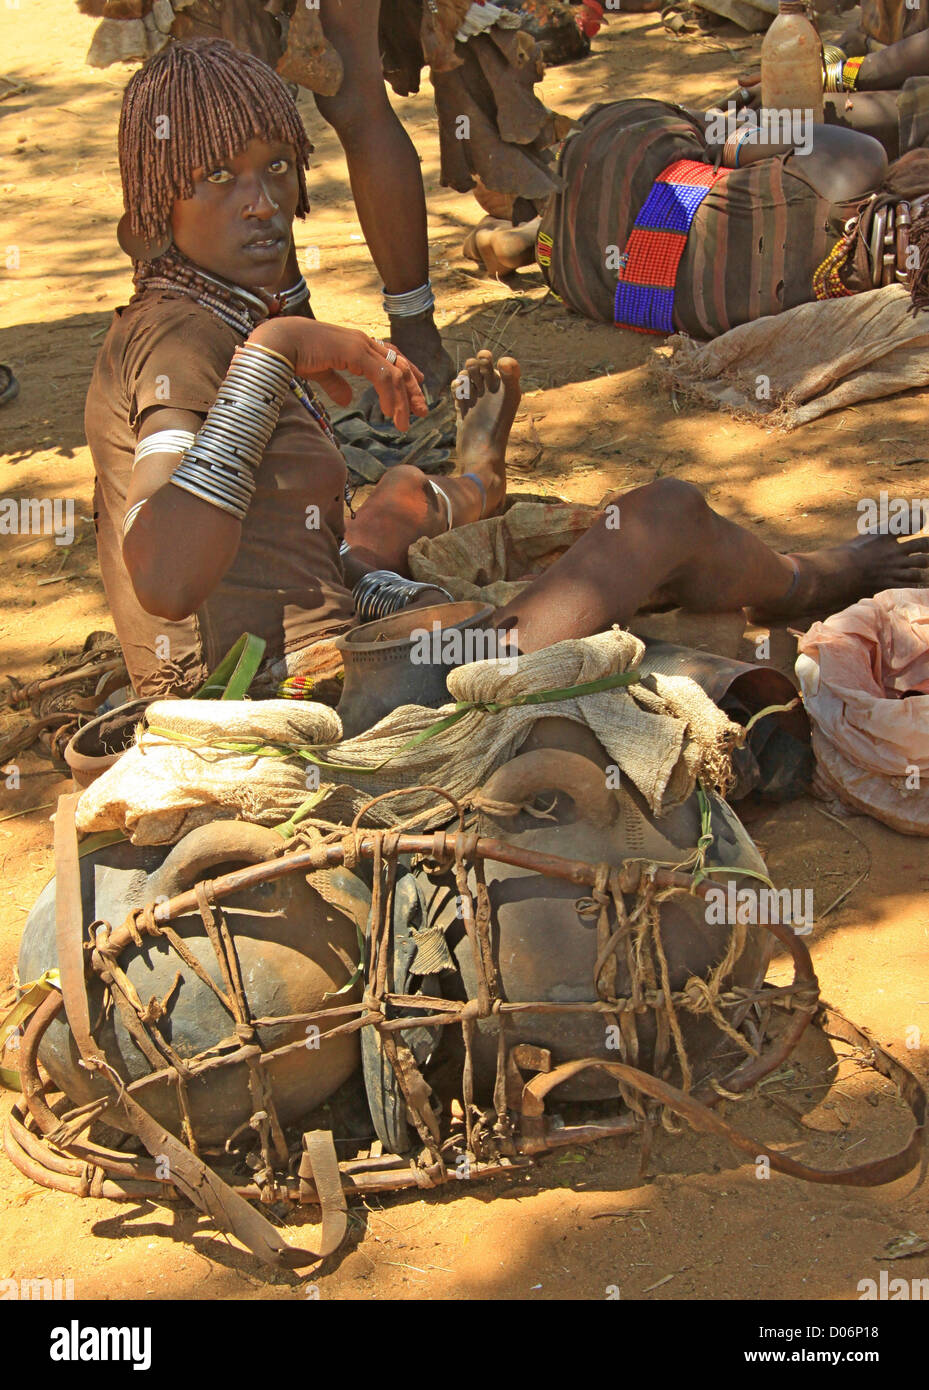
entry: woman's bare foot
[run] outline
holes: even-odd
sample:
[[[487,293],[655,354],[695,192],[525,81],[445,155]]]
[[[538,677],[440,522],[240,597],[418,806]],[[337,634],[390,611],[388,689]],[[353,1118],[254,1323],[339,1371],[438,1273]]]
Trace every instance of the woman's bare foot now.
[[[508,221],[486,216],[464,241],[462,251],[465,256],[480,265],[492,275],[507,275],[519,268],[533,263],[540,219],[515,227]]]
[[[833,613],[861,599],[887,589],[929,587],[929,535],[902,541],[892,535],[865,535],[844,544],[814,552],[789,555],[796,565],[796,578],[783,600],[762,610],[752,610],[751,616],[756,619],[791,617],[820,612]]]
[[[479,495],[482,503],[481,516],[497,515],[502,508],[506,493],[506,449],[521,396],[521,368],[514,358],[502,357],[496,363],[490,350],[483,350],[467,361],[452,385],[459,414],[457,449],[459,475],[472,474],[479,479],[484,491],[471,478],[465,479]]]

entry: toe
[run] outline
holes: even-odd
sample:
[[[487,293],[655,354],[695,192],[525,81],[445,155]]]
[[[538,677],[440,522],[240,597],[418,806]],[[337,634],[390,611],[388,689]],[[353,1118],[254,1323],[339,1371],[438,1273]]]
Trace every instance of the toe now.
[[[505,355],[497,361],[497,369],[507,387],[518,386],[521,376],[521,368],[517,359]]]

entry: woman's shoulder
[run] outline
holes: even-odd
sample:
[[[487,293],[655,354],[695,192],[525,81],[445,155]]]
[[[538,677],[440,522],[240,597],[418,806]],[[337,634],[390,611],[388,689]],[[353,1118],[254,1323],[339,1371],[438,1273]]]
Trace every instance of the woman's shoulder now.
[[[174,339],[180,345],[196,345],[199,350],[209,354],[214,348],[228,354],[240,339],[235,330],[208,309],[186,295],[172,291],[149,290],[133,296],[128,304],[117,309],[111,332],[122,339],[127,348],[132,344],[154,343]]]
[[[242,336],[210,311],[184,295],[158,290],[146,290],[117,311],[104,347],[111,372],[119,377],[123,395],[130,404],[130,421],[134,421],[150,405],[168,401],[175,407],[204,413],[210,407]]]

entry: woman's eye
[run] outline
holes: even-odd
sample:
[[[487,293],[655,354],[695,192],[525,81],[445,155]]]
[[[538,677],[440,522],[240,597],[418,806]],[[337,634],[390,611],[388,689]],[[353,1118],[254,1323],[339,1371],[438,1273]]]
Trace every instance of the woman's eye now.
[[[287,172],[290,166],[290,161],[284,158],[280,158],[271,162],[269,168],[272,173],[281,174]]]
[[[230,171],[222,168],[218,168],[207,174],[206,181],[212,183],[217,184],[226,182],[233,177]]]

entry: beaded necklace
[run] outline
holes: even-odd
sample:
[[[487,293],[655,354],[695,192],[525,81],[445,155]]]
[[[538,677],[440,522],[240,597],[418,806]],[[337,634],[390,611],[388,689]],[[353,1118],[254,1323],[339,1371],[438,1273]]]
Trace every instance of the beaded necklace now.
[[[153,262],[137,262],[134,279],[137,295],[148,289],[165,289],[181,293],[192,299],[241,335],[244,340],[261,321],[287,310],[287,300],[274,299],[270,306],[260,297],[219,277],[204,272],[173,248]],[[293,393],[318,424],[330,442],[338,448],[338,443],[327,414],[307,381],[294,374],[289,385]]]

